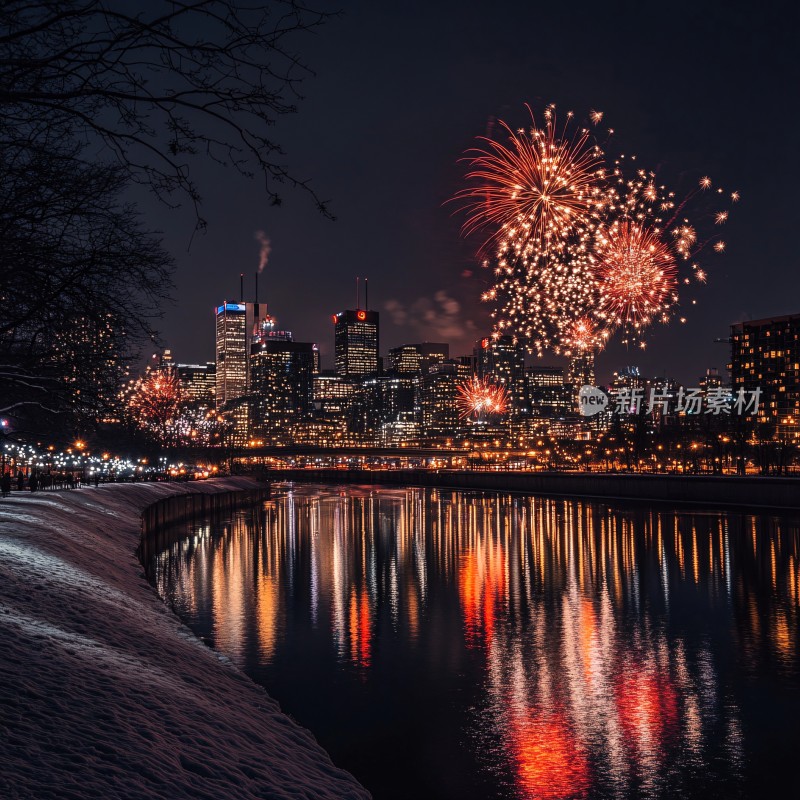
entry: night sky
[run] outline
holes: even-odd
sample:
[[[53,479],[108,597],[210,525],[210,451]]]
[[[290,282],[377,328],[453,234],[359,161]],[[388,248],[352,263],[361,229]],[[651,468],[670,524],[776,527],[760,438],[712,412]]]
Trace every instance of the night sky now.
[[[474,339],[491,329],[487,306],[478,300],[489,276],[475,260],[476,241],[463,241],[454,207],[442,204],[464,184],[459,157],[497,116],[518,127],[526,121],[525,101],[540,110],[548,102],[583,119],[592,108],[605,112],[604,125],[615,128],[615,146],[656,170],[661,181],[685,190],[706,173],[727,190],[742,192],[725,231],[727,253],[706,258],[710,282],[695,293],[699,304],[684,311],[688,323],[653,326],[645,352],[612,344],[597,360],[601,379],[626,364],[638,364],[646,374],[674,376],[692,386],[709,365],[724,368],[729,348],[712,340],[726,335],[732,321],[800,311],[795,193],[800,171],[797,133],[799,69],[795,36],[796,10],[792,4],[719,2],[459,3],[455,2],[349,2],[341,17],[294,43],[317,76],[306,81],[298,115],[281,120],[274,132],[294,173],[310,180],[338,219],[324,219],[302,192],[285,189],[282,207],[270,206],[257,182],[210,164],[196,172],[210,229],[192,240],[193,216],[148,205],[147,220],[161,229],[178,263],[176,299],[160,323],[164,341],[180,362],[213,360],[213,306],[225,299],[239,300],[239,272],[246,273],[246,299],[252,299],[253,273],[259,264],[258,230],[271,239],[271,256],[260,281],[260,300],[267,300],[281,327],[292,329],[297,340],[319,342],[324,367],[332,367],[333,332],[329,314],[354,304],[356,275],[370,277],[370,306],[382,312],[381,349],[425,339],[450,341],[453,356],[470,351]],[[542,363],[562,364],[565,360],[547,355]]]

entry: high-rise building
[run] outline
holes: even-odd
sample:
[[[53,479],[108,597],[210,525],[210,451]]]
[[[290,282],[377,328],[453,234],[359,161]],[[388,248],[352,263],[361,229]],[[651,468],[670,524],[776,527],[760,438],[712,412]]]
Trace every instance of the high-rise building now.
[[[365,439],[374,441],[378,435],[383,424],[396,421],[401,414],[414,414],[417,379],[416,376],[395,374],[384,376],[376,376],[363,380],[355,396],[351,412],[351,424],[354,432]]]
[[[407,445],[415,443],[420,439],[420,425],[416,418],[415,414],[411,412],[401,412],[395,420],[381,424],[378,441],[383,445],[388,446]]]
[[[333,315],[335,343],[335,368],[338,375],[349,377],[361,377],[378,374],[379,368],[378,352],[379,348],[379,312],[356,309],[343,311]]]
[[[390,349],[388,361],[390,371],[397,374],[408,375],[417,375],[426,373],[432,364],[441,362],[449,359],[449,345],[445,343],[422,342],[414,344],[406,344]]]
[[[744,389],[750,399],[752,393],[760,390],[756,419],[764,435],[782,438],[786,436],[796,437],[800,431],[800,313],[738,323],[731,326],[731,362],[728,366],[731,374],[732,390],[735,399],[740,389]]]
[[[248,399],[250,388],[250,348],[258,325],[266,319],[270,323],[266,304],[245,302],[235,303],[224,302],[216,308],[216,405],[218,410],[226,412],[231,424],[231,443],[241,446],[247,442],[249,430]]]
[[[567,383],[578,389],[585,385],[594,386],[596,378],[595,371],[595,353],[591,350],[583,350],[573,355],[570,359],[568,367],[566,383]]]
[[[534,365],[526,368],[526,379],[528,396],[533,413],[540,416],[560,416],[572,411],[575,404],[572,386],[565,383],[564,376],[564,370],[560,367]]]
[[[349,443],[351,439],[351,422],[354,407],[360,395],[361,387],[358,380],[337,375],[328,369],[313,376],[313,424],[309,425],[304,442],[324,446],[336,443]]]
[[[678,413],[678,407],[681,387],[677,380],[666,376],[657,376],[644,380],[643,385],[644,390],[643,405],[648,411],[648,422],[652,425],[663,427],[667,424],[675,424]]]
[[[216,362],[208,362],[204,364],[185,364],[179,363],[174,366],[181,389],[183,397],[190,402],[212,406],[215,402],[216,380]]]
[[[248,390],[248,363],[249,341],[247,326],[246,304],[242,303],[225,303],[216,308],[216,407],[221,408],[232,401],[244,397]]]
[[[256,337],[251,345],[250,366],[251,376],[250,399],[250,439],[270,444],[291,441],[292,428],[296,423],[309,419],[312,409],[313,385],[316,345],[312,343],[294,342],[290,331],[275,331],[262,326],[262,334]]]
[[[645,381],[640,372],[639,367],[635,366],[627,366],[614,372],[611,387],[616,392],[623,390],[630,391],[639,389],[643,390],[645,385]]]
[[[315,412],[321,415],[340,416],[343,420],[348,413],[352,400],[358,388],[357,382],[332,373],[327,370],[313,376],[313,402]]]
[[[466,425],[460,415],[458,403],[458,387],[473,375],[470,368],[456,361],[448,360],[431,366],[426,374],[421,378],[419,392],[419,402],[423,436],[430,438],[450,437],[465,432]]]
[[[474,350],[477,375],[504,385],[509,393],[509,410],[511,418],[529,412],[525,375],[525,349],[523,345],[515,342],[511,336],[501,336],[499,337],[485,337],[476,343]]]
[[[266,325],[274,325],[274,321],[268,316],[266,304],[245,302],[235,303],[225,302],[216,308],[216,401],[218,407],[247,395],[249,387],[249,353],[257,326],[266,321]]]
[[[723,387],[723,379],[716,367],[711,367],[706,370],[706,374],[699,379],[698,386],[701,389],[704,396],[708,395],[709,391],[713,392],[717,391]]]

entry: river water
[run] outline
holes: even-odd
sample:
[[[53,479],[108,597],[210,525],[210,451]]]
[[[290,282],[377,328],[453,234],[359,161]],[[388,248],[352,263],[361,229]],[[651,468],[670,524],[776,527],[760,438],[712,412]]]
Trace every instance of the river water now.
[[[181,540],[154,558],[149,569],[159,591],[196,633],[265,687],[286,712],[312,731],[338,765],[350,770],[377,798],[485,800],[496,798],[735,798],[793,796],[794,762],[800,741],[800,656],[797,649],[800,590],[800,517],[771,515],[423,489],[287,486],[261,507],[185,526]]]

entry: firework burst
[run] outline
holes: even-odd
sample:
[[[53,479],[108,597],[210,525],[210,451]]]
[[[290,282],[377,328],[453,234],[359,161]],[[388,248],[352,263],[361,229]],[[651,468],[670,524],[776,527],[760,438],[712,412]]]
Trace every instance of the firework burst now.
[[[182,398],[181,386],[175,371],[171,369],[154,371],[137,380],[130,388],[127,403],[129,414],[142,428],[153,431],[165,438],[168,428],[175,418],[179,410]]]
[[[700,198],[737,202],[738,191],[727,195],[704,175],[689,194],[679,199],[674,191],[657,181],[656,174],[639,167],[635,156],[621,156],[611,163],[587,127],[578,127],[571,112],[562,127],[557,126],[554,106],[545,108],[543,125],[538,125],[531,109],[531,128],[515,131],[501,122],[508,143],[482,138],[482,146],[467,153],[469,187],[454,197],[463,202],[467,217],[462,230],[467,234],[479,231],[487,234],[480,252],[494,251],[483,263],[494,271],[493,285],[482,296],[492,305],[496,333],[509,334],[538,354],[546,350],[568,354],[602,349],[616,329],[622,331],[625,342],[637,339],[652,322],[667,322],[678,301],[678,284],[705,283],[708,274],[696,260],[701,251],[721,253],[726,249],[718,230],[727,220],[729,211],[716,208],[708,215],[713,233],[701,234]],[[594,126],[602,120],[602,112],[593,111],[589,118]],[[681,264],[692,264],[685,277],[678,275]],[[699,215],[686,216],[697,206]]]
[[[565,329],[562,336],[564,354],[569,356],[589,352],[597,352],[603,349],[610,335],[610,331],[608,327],[589,316],[584,316],[574,321],[571,326]]]
[[[669,247],[653,231],[626,220],[599,234],[597,248],[598,261],[595,271],[601,298],[601,314],[605,316],[612,327],[620,327],[627,333],[638,331],[649,324],[653,319],[668,316],[669,310],[677,301],[677,269],[674,256]]]
[[[472,416],[476,418],[481,418],[491,415],[504,415],[508,409],[508,390],[502,385],[493,383],[485,379],[474,377],[471,380],[459,385],[457,403],[462,419]]]
[[[557,248],[595,203],[597,172],[602,162],[602,151],[593,141],[588,128],[574,128],[572,112],[568,113],[565,123],[559,131],[554,106],[548,106],[544,113],[544,123],[540,126],[529,106],[530,128],[514,131],[501,120],[500,125],[508,135],[508,144],[486,138],[482,138],[483,147],[468,151],[466,158],[470,168],[467,178],[473,185],[457,194],[455,199],[462,200],[467,217],[462,230],[467,234],[488,228],[490,235],[487,244],[507,237],[534,241],[542,249],[550,249],[551,243]]]

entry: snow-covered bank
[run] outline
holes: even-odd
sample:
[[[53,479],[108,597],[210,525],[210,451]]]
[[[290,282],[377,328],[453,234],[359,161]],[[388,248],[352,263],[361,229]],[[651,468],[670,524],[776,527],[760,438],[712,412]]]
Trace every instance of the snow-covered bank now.
[[[142,508],[164,496],[192,491],[227,491],[254,485],[241,478],[196,484],[131,484],[43,494],[15,494],[0,502],[0,795],[4,798],[314,798],[368,798],[370,794],[347,773],[335,767],[310,734],[286,717],[262,689],[199,642],[165,607],[147,582],[136,557]]]

